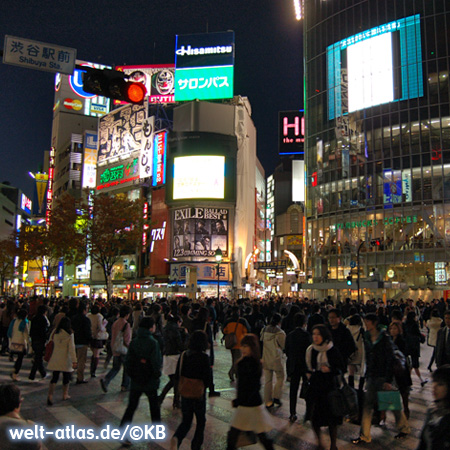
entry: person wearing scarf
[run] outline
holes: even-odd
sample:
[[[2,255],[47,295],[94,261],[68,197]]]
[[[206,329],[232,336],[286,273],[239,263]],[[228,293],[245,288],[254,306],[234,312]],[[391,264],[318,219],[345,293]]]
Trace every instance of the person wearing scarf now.
[[[318,446],[319,450],[325,450],[322,441],[320,428],[324,426],[328,426],[330,435],[331,445],[330,450],[337,450],[336,444],[337,438],[337,426],[342,424],[342,417],[337,417],[332,415],[329,407],[328,394],[334,387],[334,377],[345,372],[346,367],[342,356],[337,348],[333,343],[331,333],[325,325],[319,324],[312,327],[312,339],[313,343],[308,348],[306,352],[306,362],[308,369],[309,387],[306,400],[307,408],[306,410],[305,421],[310,420],[313,428],[318,440]]]
[[[11,355],[17,354],[17,359],[15,363],[13,372],[11,374],[12,381],[19,381],[18,375],[21,368],[23,360],[28,351],[31,346],[31,343],[29,335],[29,322],[27,318],[27,311],[24,309],[20,309],[17,313],[17,317],[10,324],[7,335],[10,341],[9,345],[10,349]]]

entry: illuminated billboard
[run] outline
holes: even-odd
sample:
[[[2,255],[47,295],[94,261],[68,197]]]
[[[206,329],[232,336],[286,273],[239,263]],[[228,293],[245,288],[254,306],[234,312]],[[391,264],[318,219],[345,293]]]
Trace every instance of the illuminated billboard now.
[[[173,257],[201,256],[206,257],[213,257],[217,248],[220,248],[224,257],[228,257],[228,244],[229,210],[221,208],[188,207],[173,210],[173,242],[172,240]]]
[[[129,104],[113,111],[99,120],[98,133],[99,146],[98,149],[98,164],[105,163],[109,160],[121,157],[125,157],[135,151],[141,151],[143,139],[143,129],[147,117],[146,108],[144,105]]]
[[[26,195],[22,193],[21,196],[21,209],[26,212],[26,213],[31,214],[32,208],[32,202]]]
[[[187,35],[176,35],[175,101],[180,101],[233,98],[234,58],[234,31],[225,32]]]
[[[118,161],[118,162],[98,167],[97,172],[97,184],[96,189],[104,192],[118,188],[120,188],[134,184],[134,181],[139,179],[139,156],[135,155],[123,160]]]
[[[152,186],[159,186],[165,184],[166,180],[166,165],[167,143],[167,131],[163,131],[155,134],[154,142],[153,159],[153,171]]]
[[[212,200],[224,202],[236,202],[236,170],[237,140],[235,136],[202,132],[171,132],[168,138],[167,162],[166,171],[166,203],[171,204],[184,202],[188,200]]]
[[[132,75],[131,79],[134,81],[140,82],[145,85],[150,103],[174,103],[175,99],[174,95],[175,89],[175,66],[167,64],[168,65],[152,65],[130,66],[116,66],[115,69],[123,72],[128,75]],[[115,100],[115,104],[123,104],[125,103]]]
[[[83,91],[83,82],[82,78],[83,70],[79,69],[75,69],[72,75],[65,75],[57,72],[55,79],[55,99],[53,111],[55,115],[59,111],[96,117],[100,117],[106,114],[110,111],[110,99]],[[76,62],[77,65],[92,67],[98,69],[110,69],[112,67],[78,60]]]
[[[341,117],[352,112],[378,105],[424,96],[423,83],[420,21],[420,15],[414,15],[375,27],[342,40],[328,47],[327,54],[328,116],[329,120]]]
[[[83,163],[82,188],[94,188],[96,185],[97,152],[97,133],[89,131],[90,132],[86,131],[84,135],[84,158]]]
[[[305,128],[304,112],[299,110],[297,111],[289,111],[279,112],[279,154],[281,155],[304,154]]]
[[[194,156],[186,156],[174,158],[173,193],[173,200],[186,199],[195,199],[204,198],[223,199],[225,191],[225,157],[213,155],[198,155]]]

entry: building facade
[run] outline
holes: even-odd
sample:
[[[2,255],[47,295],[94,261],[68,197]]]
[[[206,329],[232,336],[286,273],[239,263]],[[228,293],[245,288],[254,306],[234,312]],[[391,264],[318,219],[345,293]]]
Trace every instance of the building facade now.
[[[307,268],[314,281],[325,280],[344,281],[349,274],[364,281],[373,279],[374,268],[382,282],[379,289],[363,289],[361,295],[366,297],[376,295],[421,297],[445,295],[450,274],[448,265],[450,245],[450,113],[449,90],[450,8],[447,0],[344,0],[305,0],[305,78],[307,202]]]

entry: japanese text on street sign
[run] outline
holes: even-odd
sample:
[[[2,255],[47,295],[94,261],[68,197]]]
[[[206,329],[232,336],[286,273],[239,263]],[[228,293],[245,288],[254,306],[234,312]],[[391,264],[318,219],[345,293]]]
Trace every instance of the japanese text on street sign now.
[[[58,46],[51,44],[39,42],[17,37],[9,36],[5,36],[3,59],[3,63],[45,71],[62,73],[71,75],[74,71],[76,58],[76,49]]]

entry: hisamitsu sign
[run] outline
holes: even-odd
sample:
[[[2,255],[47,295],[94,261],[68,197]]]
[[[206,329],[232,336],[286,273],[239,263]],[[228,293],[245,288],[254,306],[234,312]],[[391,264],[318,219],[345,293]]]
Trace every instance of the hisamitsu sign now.
[[[3,59],[3,63],[34,69],[45,71],[62,73],[70,75],[74,72],[76,60],[76,49],[58,46],[51,44],[39,42],[17,37],[9,36],[5,36]]]

